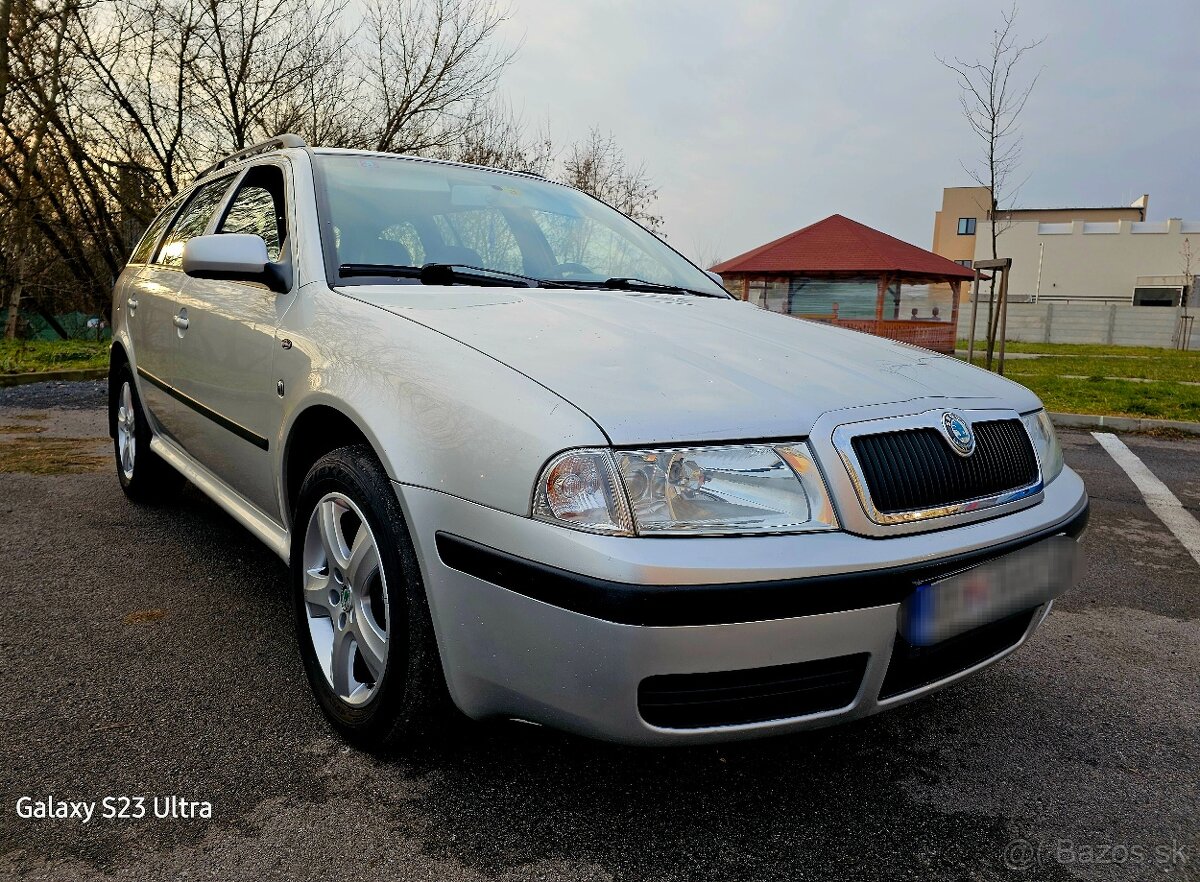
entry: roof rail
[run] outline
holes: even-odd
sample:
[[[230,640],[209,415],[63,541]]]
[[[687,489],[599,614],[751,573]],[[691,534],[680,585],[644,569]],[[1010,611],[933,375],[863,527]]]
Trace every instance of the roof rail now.
[[[307,144],[302,137],[294,134],[285,133],[247,147],[226,156],[202,170],[196,177],[197,180],[227,165],[254,155],[280,149],[293,148],[308,148]]]

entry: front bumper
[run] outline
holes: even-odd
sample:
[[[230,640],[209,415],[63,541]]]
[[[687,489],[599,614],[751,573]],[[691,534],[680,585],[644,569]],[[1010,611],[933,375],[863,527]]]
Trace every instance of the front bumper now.
[[[997,518],[941,531],[878,540],[844,533],[734,538],[625,538],[583,534],[490,509],[428,489],[396,485],[421,563],[448,688],[458,707],[470,717],[516,717],[611,741],[642,744],[697,743],[782,733],[861,717],[926,694],[1001,658],[1025,641],[1046,614],[1046,606],[967,638],[935,664],[905,645],[896,630],[898,605],[919,581],[953,572],[1050,535],[1081,532],[1087,519],[1087,497],[1078,475],[1066,468],[1038,505]],[[812,689],[825,689],[834,706],[760,722],[702,725],[652,724],[638,694],[659,683],[676,695],[681,675],[757,671],[780,671],[794,682],[813,673]],[[719,679],[711,686],[736,699],[746,685]]]

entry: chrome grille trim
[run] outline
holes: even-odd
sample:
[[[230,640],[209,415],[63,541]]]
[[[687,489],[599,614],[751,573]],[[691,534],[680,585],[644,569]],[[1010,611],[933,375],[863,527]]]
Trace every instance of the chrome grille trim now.
[[[859,501],[868,518],[876,525],[885,526],[956,516],[1025,501],[1031,504],[1036,500],[1030,498],[1041,494],[1044,489],[1040,463],[1034,455],[1038,473],[1032,483],[988,496],[928,508],[886,513],[876,507],[864,476],[864,471],[852,444],[854,437],[928,428],[940,431],[942,413],[951,409],[965,418],[973,427],[975,423],[1009,419],[1020,420],[1020,414],[1012,410],[962,410],[950,408],[936,408],[918,414],[843,424],[834,429],[832,438],[833,444],[846,469]]]

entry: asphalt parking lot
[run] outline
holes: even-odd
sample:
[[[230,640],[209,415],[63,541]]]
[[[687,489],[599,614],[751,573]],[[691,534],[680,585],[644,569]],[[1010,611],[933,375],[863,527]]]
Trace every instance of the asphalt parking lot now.
[[[1029,645],[972,680],[892,712],[816,733],[717,747],[659,750],[614,747],[514,723],[475,725],[408,755],[378,758],[351,751],[329,732],[308,694],[294,646],[282,564],[191,487],[169,506],[141,509],[124,500],[108,459],[100,383],[0,391],[0,451],[24,425],[76,444],[76,457],[42,474],[0,473],[0,526],[5,558],[0,616],[1,736],[6,750],[0,813],[0,879],[619,880],[980,879],[1200,879],[1200,566],[1148,507],[1132,481],[1089,433],[1062,433],[1068,463],[1085,477],[1093,503],[1083,582],[1058,605]],[[16,814],[18,797],[175,796],[212,803],[212,818],[24,820]],[[1194,516],[1200,516],[1200,440],[1121,437]]]

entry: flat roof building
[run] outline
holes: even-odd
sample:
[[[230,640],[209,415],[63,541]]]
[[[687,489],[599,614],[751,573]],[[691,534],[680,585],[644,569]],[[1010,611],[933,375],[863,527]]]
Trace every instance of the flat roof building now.
[[[982,257],[983,252],[977,251],[977,242],[981,241],[988,245],[986,256],[991,258],[989,227],[992,216],[992,202],[989,188],[978,186],[944,188],[942,207],[935,215],[932,250],[939,255],[963,264]],[[998,211],[996,217],[1001,226],[1014,221],[1035,221],[1043,223],[1063,223],[1077,220],[1086,222],[1145,221],[1149,198],[1148,193],[1127,206],[1036,208],[1017,208]]]
[[[1161,221],[1147,221],[1148,194],[1128,206],[1016,209],[996,213],[999,256],[1013,258],[1008,289],[1012,302],[1041,302],[1177,306],[1200,270],[1200,222],[1174,218]],[[990,192],[984,187],[945,188],[941,210],[935,214],[934,252],[963,264],[992,257],[990,230],[993,219],[988,209]]]

